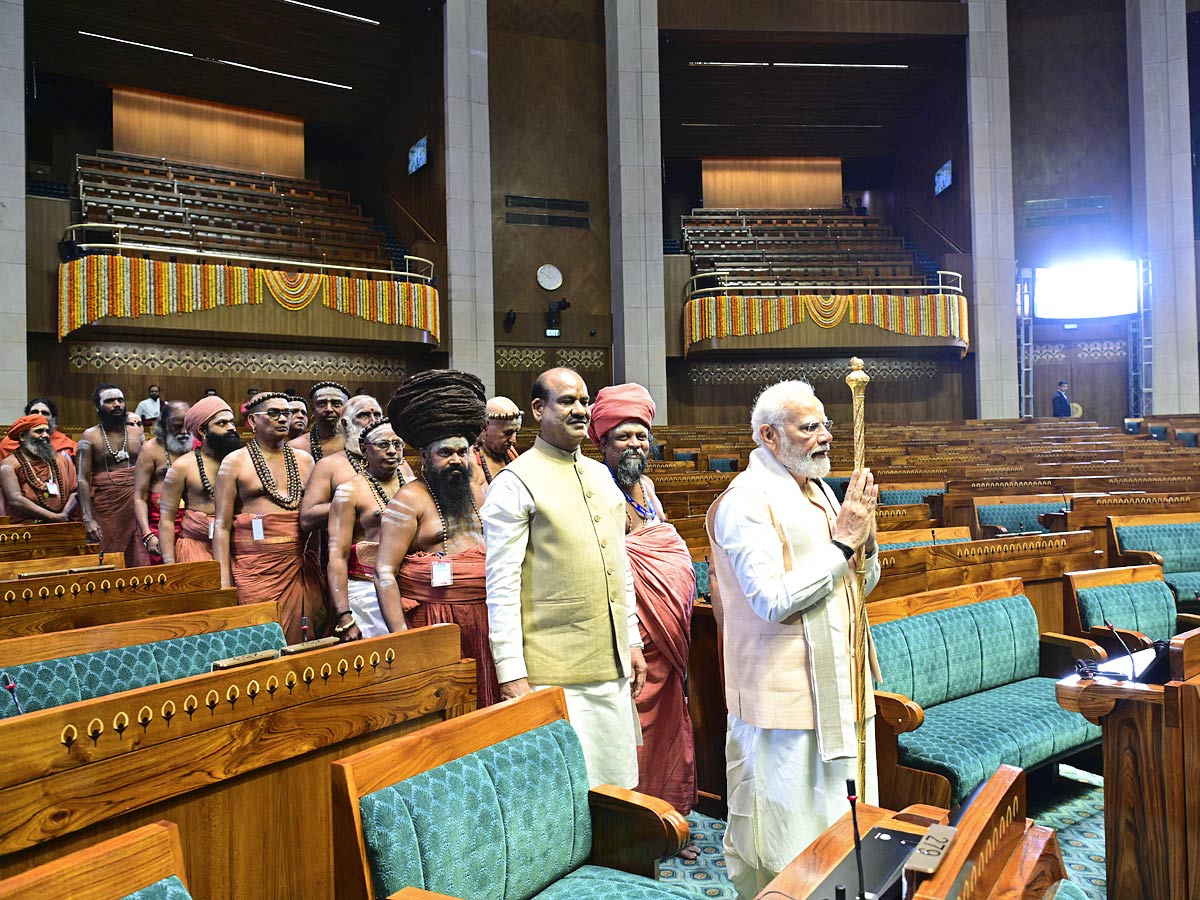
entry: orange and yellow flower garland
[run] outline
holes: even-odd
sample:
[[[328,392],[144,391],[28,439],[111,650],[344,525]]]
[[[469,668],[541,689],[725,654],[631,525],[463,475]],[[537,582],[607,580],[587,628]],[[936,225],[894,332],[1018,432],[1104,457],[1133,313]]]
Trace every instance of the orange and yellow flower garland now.
[[[262,304],[268,294],[286,309],[298,312],[320,295],[324,307],[384,324],[400,324],[430,332],[436,341],[440,338],[438,291],[426,284],[350,278],[307,272],[292,275],[261,269],[205,264],[180,263],[107,255],[90,255],[59,266],[59,340],[80,327],[106,317],[133,318],[148,315],[178,315],[229,306]]]
[[[850,323],[872,325],[896,333],[917,336],[932,336],[952,338],[962,342],[965,351],[968,341],[968,318],[966,298],[958,293],[916,295],[872,294],[817,296],[813,295],[795,295],[775,297],[724,295],[696,298],[688,301],[684,308],[685,350],[700,341],[731,336],[750,336],[774,333],[809,319],[821,328],[832,328],[847,318]]]

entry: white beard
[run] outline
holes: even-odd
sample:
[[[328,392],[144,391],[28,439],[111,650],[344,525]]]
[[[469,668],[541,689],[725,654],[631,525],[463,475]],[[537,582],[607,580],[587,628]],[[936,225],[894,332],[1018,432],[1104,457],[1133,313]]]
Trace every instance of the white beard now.
[[[831,467],[831,462],[827,452],[822,458],[814,458],[813,453],[823,450],[828,450],[828,444],[807,453],[803,452],[794,444],[789,441],[785,441],[776,455],[777,460],[790,472],[798,477],[809,478],[822,478],[829,474]]]

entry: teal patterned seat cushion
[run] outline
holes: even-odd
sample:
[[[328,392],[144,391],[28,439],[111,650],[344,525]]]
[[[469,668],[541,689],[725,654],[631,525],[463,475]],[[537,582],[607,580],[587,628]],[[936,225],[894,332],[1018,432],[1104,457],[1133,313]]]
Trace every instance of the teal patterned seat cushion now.
[[[729,473],[738,471],[738,460],[730,459],[709,459],[709,469],[712,471]]]
[[[1176,439],[1185,446],[1194,448],[1200,446],[1200,441],[1197,440],[1200,436],[1200,432],[1192,431],[1176,431]]]
[[[822,479],[827,486],[832,490],[839,502],[844,502],[846,492],[849,480],[847,476],[838,476],[834,477],[826,477]]]
[[[144,644],[101,651],[71,657],[80,685],[80,700],[92,699],[159,683],[159,672],[151,645]]]
[[[967,538],[954,538],[952,539],[945,539],[922,541],[903,542],[880,544],[880,549],[883,551],[896,550],[917,547],[930,546],[967,542],[971,539]],[[883,533],[879,537],[884,537]]]
[[[1008,533],[1029,532],[1047,533],[1048,529],[1039,524],[1038,515],[1061,511],[1064,504],[1060,501],[1043,503],[984,505],[976,507],[980,525],[1002,525]]]
[[[673,453],[673,459],[677,461],[696,461],[697,457],[697,451],[685,451],[681,450]]]
[[[1051,896],[1051,900],[1089,900],[1089,895],[1077,884],[1068,880],[1061,880],[1055,887],[1054,892]]]
[[[948,777],[952,790],[952,802],[957,803],[981,781],[991,776],[1002,763],[1029,769],[1100,738],[1101,730],[1077,713],[1067,711],[1056,702],[1054,678],[1031,677],[966,696],[926,709],[924,723],[915,731],[898,736],[900,764]]]
[[[1178,602],[1192,602],[1200,599],[1200,572],[1176,572],[1164,574],[1164,580],[1176,595]]]
[[[18,715],[18,702],[21,710],[26,713],[76,702],[80,699],[81,693],[80,685],[71,658],[30,662],[9,667],[5,669],[15,688],[11,691],[5,690],[0,698],[0,718],[7,718]]]
[[[883,679],[878,689],[906,695],[926,709],[995,687],[1036,676],[1039,664],[1039,640],[1036,616],[1028,597],[1017,595],[925,613],[871,626]]]
[[[692,565],[696,578],[696,594],[697,598],[710,599],[709,573],[709,563],[706,561],[693,561]]]
[[[1167,430],[1167,426],[1149,426],[1148,431],[1152,439],[1157,440],[1166,440]]]
[[[699,894],[671,885],[663,884],[646,878],[621,871],[596,866],[586,865],[570,873],[534,896],[534,900],[697,900]]]
[[[459,897],[487,900],[526,900],[583,864],[592,851],[587,772],[578,738],[565,719],[511,738],[360,798],[360,809],[367,852],[377,897],[385,897],[407,885]]]
[[[944,493],[944,488],[938,489],[923,488],[921,489],[895,489],[881,490],[878,499],[879,505],[907,505],[924,503],[927,496]]]
[[[214,661],[268,649],[280,650],[286,644],[282,629],[278,623],[273,622],[222,631],[189,636],[157,642],[151,645],[163,681],[171,681],[211,671],[211,665]]]
[[[1104,628],[1106,618],[1119,628],[1140,632],[1153,640],[1168,640],[1174,636],[1177,610],[1175,598],[1169,587],[1161,580],[1132,584],[1109,585],[1080,589],[1078,593],[1081,625],[1086,630],[1095,627]]]
[[[191,900],[191,895],[177,876],[171,875],[155,883],[125,896],[122,900]]]
[[[1162,556],[1164,574],[1183,572],[1200,572],[1200,522],[1147,525],[1120,526],[1116,530],[1119,547],[1123,550],[1154,551]]]

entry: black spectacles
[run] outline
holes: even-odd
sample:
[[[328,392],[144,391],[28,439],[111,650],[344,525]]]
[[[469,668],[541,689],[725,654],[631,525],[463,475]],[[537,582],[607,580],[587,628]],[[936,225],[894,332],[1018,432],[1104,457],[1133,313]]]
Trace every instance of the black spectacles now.
[[[291,410],[286,408],[281,409],[275,408],[254,412],[253,415],[261,415],[273,420],[279,420],[290,415]]]

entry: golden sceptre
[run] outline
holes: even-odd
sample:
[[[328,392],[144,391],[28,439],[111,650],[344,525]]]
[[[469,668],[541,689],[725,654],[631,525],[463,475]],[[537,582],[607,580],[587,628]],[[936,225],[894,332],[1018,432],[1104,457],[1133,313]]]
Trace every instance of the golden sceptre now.
[[[853,681],[855,705],[859,796],[864,798],[867,792],[866,771],[866,701],[869,681],[868,654],[868,624],[866,608],[866,592],[867,564],[866,553],[861,550],[857,556],[857,577],[858,599],[853,633],[854,658]],[[861,472],[865,465],[865,391],[870,380],[861,358],[852,357],[850,361],[851,371],[845,378],[852,395],[854,460],[853,469]]]

